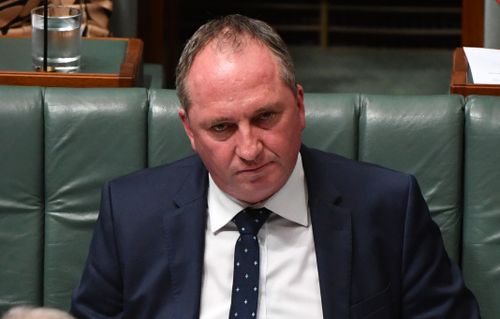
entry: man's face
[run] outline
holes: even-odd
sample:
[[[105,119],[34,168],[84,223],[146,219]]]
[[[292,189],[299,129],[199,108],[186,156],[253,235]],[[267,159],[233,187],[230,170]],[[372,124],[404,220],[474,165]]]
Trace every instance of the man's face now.
[[[277,61],[268,48],[253,40],[247,39],[242,49],[237,51],[216,49],[214,43],[209,43],[196,57],[187,78],[187,86],[190,96],[191,104],[187,115],[181,108],[179,114],[193,149],[198,153],[218,187],[236,199],[249,203],[255,203],[267,199],[276,192],[285,184],[295,165],[301,142],[301,133],[305,126],[305,120],[303,98],[303,89],[299,85],[297,97],[280,77],[280,71]]]

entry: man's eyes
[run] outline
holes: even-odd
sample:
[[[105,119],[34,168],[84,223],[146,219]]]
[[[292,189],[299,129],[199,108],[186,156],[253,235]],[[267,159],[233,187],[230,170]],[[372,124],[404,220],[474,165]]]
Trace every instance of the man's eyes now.
[[[276,114],[274,112],[268,111],[270,112],[265,112],[258,115],[257,120],[261,121],[265,121],[273,119]]]
[[[277,117],[277,112],[267,111],[269,112],[264,112],[259,114],[253,118],[252,123],[257,126],[265,128],[269,128]],[[218,135],[223,134],[227,134],[231,132],[236,128],[236,124],[228,122],[218,123],[210,126],[210,131]]]
[[[225,132],[229,129],[230,129],[231,125],[228,123],[218,123],[220,124],[216,124],[211,127],[211,130],[216,133],[220,133]]]
[[[255,117],[253,121],[255,125],[260,127],[264,129],[269,129],[273,127],[277,122],[279,117],[278,118],[278,113],[273,111],[268,111],[266,112],[261,113],[256,117]]]

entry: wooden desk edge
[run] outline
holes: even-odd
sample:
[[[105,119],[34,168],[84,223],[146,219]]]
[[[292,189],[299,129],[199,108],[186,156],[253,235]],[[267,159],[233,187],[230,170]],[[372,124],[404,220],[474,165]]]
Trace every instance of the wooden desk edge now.
[[[451,86],[457,85],[461,86],[467,84],[467,73],[468,65],[463,48],[456,48],[453,53],[452,75],[451,80]]]
[[[136,38],[129,38],[124,60],[120,67],[120,80],[121,86],[135,86],[142,77],[142,68],[143,40]],[[136,62],[139,61],[139,63]]]
[[[465,96],[476,94],[481,95],[500,95],[500,86],[491,84],[476,84],[470,83],[467,79],[468,67],[469,67],[465,53],[462,47],[455,49],[453,53],[453,60],[451,80],[450,87],[450,93],[455,94],[459,94]]]
[[[0,82],[3,85],[14,85],[54,87],[66,86],[71,87],[133,87],[138,84],[141,77],[139,73],[142,63],[143,42],[141,39],[133,38],[97,37],[89,37],[87,39],[98,40],[127,41],[127,47],[123,61],[120,65],[119,73],[67,73],[45,72],[28,72],[6,71],[0,71]],[[2,36],[13,38],[30,38],[30,36]]]
[[[13,85],[55,87],[67,86],[74,87],[118,87],[119,83],[119,80],[116,74],[109,74],[87,73],[84,74],[78,73],[67,74],[63,73],[39,72],[12,72],[4,71],[0,73],[0,82],[4,85]]]

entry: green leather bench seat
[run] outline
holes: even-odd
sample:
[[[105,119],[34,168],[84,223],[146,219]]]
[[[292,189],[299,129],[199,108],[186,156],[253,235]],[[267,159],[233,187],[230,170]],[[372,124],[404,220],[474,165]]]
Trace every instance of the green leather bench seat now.
[[[42,300],[43,250],[44,237],[43,226],[44,213],[43,208],[43,124],[42,91],[37,88],[0,88],[0,312],[15,303],[41,304]]]
[[[0,314],[16,304],[45,305],[68,310],[71,292],[79,279],[98,210],[101,185],[107,180],[146,167],[173,161],[193,153],[177,115],[178,102],[174,90],[132,88],[124,89],[84,89],[9,87],[0,87],[0,250]],[[447,95],[425,96],[390,96],[354,94],[306,94],[307,126],[303,136],[304,143],[351,158],[375,163],[413,174],[417,177],[434,219],[440,226],[449,255],[462,265],[467,283],[478,296],[484,319],[500,318],[500,226],[500,129],[500,97],[475,96],[465,100],[460,96]]]
[[[462,109],[463,101],[460,96],[435,96],[406,97],[380,96],[365,97],[360,118],[360,143],[359,160],[371,162],[415,175],[419,182],[434,219],[440,227],[447,251],[450,256],[457,263],[460,257],[461,203],[463,138],[463,128],[464,118]]]
[[[500,97],[470,97],[466,107],[465,144],[465,166],[463,240],[463,254],[462,263],[465,279],[470,288],[474,291],[480,302],[483,318],[500,318],[500,159]]]
[[[188,138],[185,134],[181,123],[177,115],[178,109],[178,101],[174,90],[152,90],[149,95],[150,99],[150,105],[148,117],[149,128],[148,166],[156,166],[165,163],[169,163],[187,156],[193,154]]]
[[[103,179],[109,179],[146,166],[147,139],[147,95],[145,89],[112,90],[112,94],[104,89],[47,89],[45,95],[44,111],[45,123],[45,195],[44,286],[43,295],[44,305],[57,306],[68,304],[68,294],[74,285],[75,275],[79,273],[86,256],[83,252],[90,239],[91,231],[97,216],[97,206],[100,196],[100,189]]]
[[[360,96],[353,94],[340,94],[336,95],[335,99],[331,99],[329,95],[321,94],[309,94],[305,96],[306,112],[306,128],[303,135],[303,141],[306,145],[327,151],[336,153],[352,159],[357,159],[358,139],[358,119],[359,107],[358,107]]]

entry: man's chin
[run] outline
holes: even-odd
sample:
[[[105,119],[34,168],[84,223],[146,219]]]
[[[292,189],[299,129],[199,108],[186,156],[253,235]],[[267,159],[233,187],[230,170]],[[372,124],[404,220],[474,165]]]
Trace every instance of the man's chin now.
[[[277,191],[273,188],[269,188],[269,184],[265,183],[259,184],[261,183],[253,183],[250,187],[246,187],[239,190],[231,195],[235,198],[248,204],[255,204],[263,201],[271,197]]]

